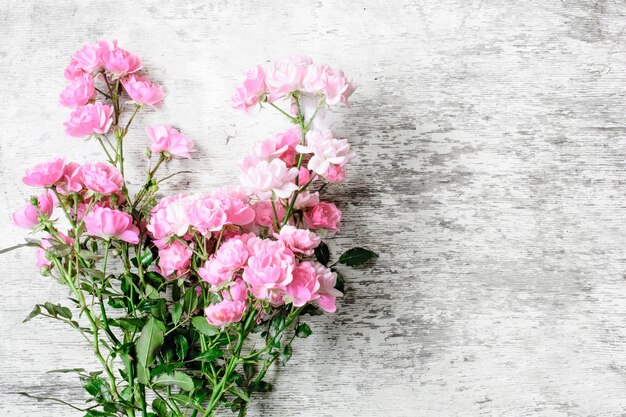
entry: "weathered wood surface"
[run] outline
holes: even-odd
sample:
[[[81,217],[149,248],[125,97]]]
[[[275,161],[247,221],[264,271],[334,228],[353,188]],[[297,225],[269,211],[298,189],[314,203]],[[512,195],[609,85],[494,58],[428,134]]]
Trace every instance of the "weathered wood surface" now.
[[[330,192],[345,214],[342,232],[331,244],[336,253],[358,242],[381,253],[374,268],[348,272],[349,291],[336,314],[312,319],[313,337],[298,341],[290,367],[275,374],[276,391],[254,401],[252,416],[626,416],[626,206],[624,198],[626,179],[626,4],[618,1],[477,1],[461,0],[313,2],[307,1],[160,2],[4,0],[0,6],[0,94],[2,221],[0,248],[11,245],[25,234],[9,225],[9,214],[30,192],[19,182],[24,167],[58,152],[80,161],[99,157],[95,145],[66,137],[61,125],[69,113],[56,105],[63,84],[62,71],[77,46],[98,38],[115,38],[144,59],[152,77],[164,83],[168,93],[163,112],[140,115],[140,125],[165,121],[179,126],[200,146],[195,158],[184,165],[195,173],[170,184],[169,190],[205,190],[238,180],[235,165],[252,143],[285,126],[271,111],[245,116],[229,108],[231,90],[249,67],[293,53],[305,53],[344,68],[359,84],[351,109],[337,111],[336,131],[351,140],[360,157],[352,166],[349,183]],[[2,257],[0,287],[0,416],[80,416],[60,405],[34,402],[15,394],[22,391],[80,401],[83,397],[75,377],[44,373],[51,368],[82,366],[95,369],[97,365],[78,335],[60,325],[40,320],[20,324],[35,302],[64,300],[65,289],[37,275],[31,251],[25,250]],[[146,137],[138,127],[133,131],[130,162],[135,180],[139,181]]]

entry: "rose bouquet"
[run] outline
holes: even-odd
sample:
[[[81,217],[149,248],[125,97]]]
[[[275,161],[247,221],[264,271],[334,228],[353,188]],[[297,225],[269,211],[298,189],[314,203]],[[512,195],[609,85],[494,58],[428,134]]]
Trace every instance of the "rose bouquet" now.
[[[146,126],[145,132],[151,143],[146,153],[151,163],[144,185],[133,191],[125,180],[124,151],[130,126],[145,106],[158,107],[164,96],[163,88],[143,76],[141,59],[109,41],[86,45],[76,52],[65,71],[69,86],[61,93],[60,103],[72,110],[64,129],[69,136],[92,139],[102,148],[106,161],[77,163],[56,157],[27,169],[22,182],[41,191],[13,215],[14,223],[42,235],[24,244],[37,246],[36,255],[41,274],[69,287],[71,307],[49,302],[36,305],[25,321],[42,316],[58,320],[77,330],[90,346],[101,366],[101,370],[68,369],[57,372],[75,372],[90,397],[84,407],[56,399],[90,416],[213,416],[225,406],[242,417],[252,394],[272,389],[264,377],[274,362],[285,364],[291,356],[294,337],[306,337],[312,333],[302,316],[335,311],[337,298],[343,293],[343,279],[335,265],[355,266],[366,262],[376,254],[360,247],[349,250],[332,262],[327,244],[321,240],[338,231],[342,212],[332,203],[320,201],[320,193],[325,186],[344,181],[348,162],[355,156],[346,140],[334,138],[326,117],[329,106],[346,104],[355,87],[341,72],[303,57],[294,57],[250,70],[232,98],[234,108],[248,111],[259,106],[277,109],[293,127],[257,143],[241,165],[241,185],[200,194],[183,193],[158,199],[156,195],[164,179],[158,176],[159,167],[173,158],[189,158],[194,151],[194,143],[178,130],[167,125]]]

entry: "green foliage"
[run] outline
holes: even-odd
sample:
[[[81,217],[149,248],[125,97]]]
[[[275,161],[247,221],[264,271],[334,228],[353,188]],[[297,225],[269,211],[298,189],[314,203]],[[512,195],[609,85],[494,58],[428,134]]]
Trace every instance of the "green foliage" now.
[[[343,253],[340,257],[338,262],[350,266],[356,266],[364,264],[373,258],[378,256],[376,253],[366,249],[358,247],[355,247]]]

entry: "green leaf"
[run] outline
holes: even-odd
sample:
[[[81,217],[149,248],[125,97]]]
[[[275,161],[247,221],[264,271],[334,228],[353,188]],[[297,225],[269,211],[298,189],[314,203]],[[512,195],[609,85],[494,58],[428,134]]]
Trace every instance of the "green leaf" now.
[[[30,320],[40,314],[41,314],[41,309],[39,305],[36,305],[31,312],[23,321],[24,323]]]
[[[126,306],[126,299],[122,297],[110,297],[108,300],[108,305],[113,308],[119,309],[127,307]]]
[[[325,266],[327,265],[330,259],[330,254],[328,246],[323,242],[320,242],[320,243],[317,248],[316,247],[314,253],[318,262]]]
[[[172,320],[175,326],[179,322],[182,315],[183,310],[183,306],[179,303],[178,302],[174,304],[172,311]]]
[[[189,288],[186,292],[183,299],[183,305],[184,311],[188,313],[187,314],[191,315],[196,308],[198,302],[198,298],[193,288]]]
[[[209,350],[202,352],[194,358],[194,360],[199,361],[211,362],[218,358],[222,357],[223,353],[221,349],[209,349]]]
[[[289,360],[292,356],[292,349],[291,345],[286,345],[281,354],[280,357],[281,364],[284,366]]]
[[[242,399],[246,403],[250,401],[250,398],[247,393],[241,388],[237,386],[232,386],[232,387],[228,389],[228,391],[237,397]]]
[[[153,318],[150,318],[143,328],[141,334],[136,343],[137,355],[138,363],[144,366],[150,366],[153,362],[157,353],[164,341],[164,333],[165,327],[163,323]]]
[[[60,316],[69,320],[71,320],[72,316],[71,310],[69,308],[58,305],[54,305],[54,311]]]
[[[311,335],[312,334],[312,330],[310,328],[306,323],[302,323],[297,327],[296,332],[296,336],[300,338],[305,338]]]
[[[184,367],[184,363],[182,362],[175,362],[173,363],[163,363],[156,366],[150,371],[151,376],[154,377],[161,374],[170,374],[176,370],[176,369]]]
[[[86,372],[85,369],[81,368],[70,368],[66,369],[56,369],[47,371],[46,373],[82,373]]]
[[[338,262],[350,266],[354,266],[361,265],[365,263],[371,259],[378,256],[376,253],[366,249],[358,247],[347,250],[341,255]]]
[[[147,298],[152,299],[158,299],[159,297],[158,292],[154,287],[149,284],[146,284],[145,290],[145,294]]]
[[[165,386],[166,385],[174,385],[178,386],[184,390],[189,391],[193,390],[194,386],[193,380],[186,374],[180,371],[176,371],[171,374],[163,374],[158,377],[154,384],[155,385]]]
[[[191,321],[194,328],[199,332],[207,336],[213,336],[219,333],[218,329],[210,325],[205,317],[201,316],[195,316]]]
[[[153,401],[152,406],[154,412],[155,412],[158,417],[168,417],[168,407],[166,402],[160,398],[157,398]]]
[[[268,392],[272,391],[273,388],[271,384],[265,381],[261,381],[256,387],[256,391],[259,392]]]
[[[184,335],[180,334],[182,335],[178,335],[175,341],[176,347],[176,352],[179,359],[179,360],[183,361],[185,358],[187,354],[188,350],[188,343],[187,339]]]
[[[335,269],[331,269],[332,271],[336,273],[337,277],[335,288],[336,289],[341,292],[345,294],[345,279],[342,273],[338,271]]]

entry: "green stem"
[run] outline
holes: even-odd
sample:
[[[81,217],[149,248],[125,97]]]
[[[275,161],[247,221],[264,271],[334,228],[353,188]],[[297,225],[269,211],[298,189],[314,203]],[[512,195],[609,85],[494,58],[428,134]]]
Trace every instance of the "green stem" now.
[[[282,109],[271,102],[269,102],[270,105],[288,118],[292,123],[296,123],[297,119],[286,112]]]

